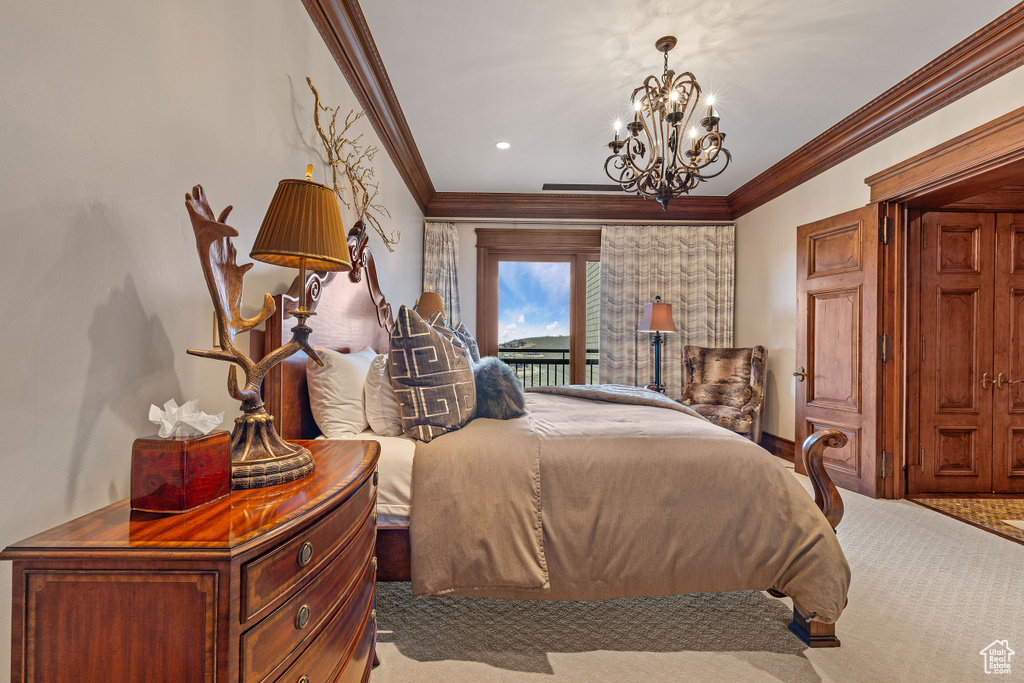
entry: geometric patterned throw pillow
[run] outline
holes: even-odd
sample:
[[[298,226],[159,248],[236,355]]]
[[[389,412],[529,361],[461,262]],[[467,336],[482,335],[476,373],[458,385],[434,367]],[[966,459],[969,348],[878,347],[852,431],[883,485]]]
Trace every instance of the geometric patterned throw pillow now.
[[[476,404],[476,388],[469,351],[452,332],[443,333],[426,322],[413,310],[403,305],[398,312],[390,343],[389,369],[392,386],[399,404],[404,432],[410,437],[426,442],[447,432],[457,430],[473,418]]]
[[[431,326],[454,342],[455,346],[459,346],[460,343],[466,347],[469,352],[472,361],[476,363],[481,360],[477,343],[463,323],[460,323],[456,328],[447,322],[441,311],[435,311],[430,317],[428,321]]]
[[[458,326],[454,328],[455,333],[461,338],[468,348],[472,359],[474,362],[478,362],[482,359],[479,352],[478,344],[463,322],[460,322]]]
[[[459,334],[449,325],[441,311],[434,311],[427,320],[430,326],[453,342],[456,347],[462,346],[468,348]]]

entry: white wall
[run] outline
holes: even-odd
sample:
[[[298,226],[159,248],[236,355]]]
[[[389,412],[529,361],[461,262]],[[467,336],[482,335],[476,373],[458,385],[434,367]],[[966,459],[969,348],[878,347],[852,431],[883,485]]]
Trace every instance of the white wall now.
[[[864,178],[1024,105],[1024,68],[1019,68],[905,129],[737,220],[736,344],[740,346],[764,344],[768,352],[767,401],[764,431],[790,439],[794,437],[795,385],[794,381],[796,289],[796,226],[866,205],[871,197]]]
[[[188,347],[210,348],[212,313],[183,199],[194,183],[203,183],[215,212],[230,203],[236,207],[228,222],[241,232],[235,243],[243,263],[279,179],[300,175],[319,156],[320,144],[311,122],[312,97],[303,79],[311,75],[325,102],[358,109],[355,98],[300,2],[165,1],[0,2],[0,276],[5,327],[0,347],[0,547],[127,496],[132,440],[156,431],[146,418],[150,403],[197,398],[206,412],[227,411],[227,425],[239,411],[226,392],[227,364],[186,355]],[[396,254],[389,254],[372,234],[383,291],[395,302],[413,301],[420,287],[422,215],[384,152],[376,161],[382,202],[393,214],[385,226],[403,231]],[[245,282],[246,313],[252,315],[265,291],[278,292],[297,273],[258,263]],[[8,680],[11,570],[4,562],[0,578],[0,680]],[[367,142],[380,145],[367,122],[362,123]],[[325,178],[320,164],[314,178]]]

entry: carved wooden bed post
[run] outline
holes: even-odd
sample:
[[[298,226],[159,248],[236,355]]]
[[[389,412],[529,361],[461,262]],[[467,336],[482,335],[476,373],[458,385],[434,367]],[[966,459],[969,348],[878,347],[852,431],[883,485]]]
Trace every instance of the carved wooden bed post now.
[[[826,448],[843,448],[847,443],[847,438],[844,433],[834,429],[814,431],[804,442],[802,446],[803,465],[811,481],[815,496],[815,503],[822,511],[833,530],[837,527],[844,515],[844,505],[837,488],[830,478],[824,465],[823,456]]]
[[[802,458],[804,467],[811,481],[816,505],[820,508],[834,531],[844,515],[844,506],[837,488],[828,475],[823,460],[825,448],[843,448],[847,442],[847,436],[838,430],[827,429],[814,432],[802,444]],[[790,630],[811,648],[840,647],[840,642],[835,633],[835,624],[826,624],[809,619],[800,613],[794,604],[793,613],[793,620],[789,625]],[[775,597],[786,597],[784,594],[771,588],[768,592]]]

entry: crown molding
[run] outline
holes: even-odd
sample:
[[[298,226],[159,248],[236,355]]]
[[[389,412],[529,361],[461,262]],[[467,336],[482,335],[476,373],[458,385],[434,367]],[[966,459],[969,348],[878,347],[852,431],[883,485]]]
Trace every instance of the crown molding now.
[[[426,211],[427,217],[462,218],[524,219],[616,221],[733,221],[733,213],[726,196],[689,196],[673,199],[666,211],[654,201],[631,195],[508,193],[470,193],[438,192],[428,204]]]
[[[421,210],[425,210],[435,191],[374,42],[357,0],[302,0],[306,9],[351,87],[383,145]]]
[[[747,213],[873,145],[1024,63],[1024,3],[1011,9],[905,79],[730,194],[729,201],[737,217]]]
[[[1019,181],[1024,160],[1024,106],[985,124],[866,178],[864,182],[870,186],[872,202],[899,201],[925,202],[937,206],[1011,183]]]

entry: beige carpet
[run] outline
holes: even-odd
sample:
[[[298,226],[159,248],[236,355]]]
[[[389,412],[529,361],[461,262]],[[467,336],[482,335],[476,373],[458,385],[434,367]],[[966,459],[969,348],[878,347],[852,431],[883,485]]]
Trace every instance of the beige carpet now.
[[[853,570],[850,604],[836,628],[842,648],[810,651],[787,630],[790,604],[757,592],[632,599],[586,603],[520,602],[463,598],[412,600],[409,584],[378,584],[379,653],[383,663],[371,676],[373,683],[397,682],[658,681],[989,681],[980,651],[995,640],[1008,640],[1010,648],[1022,653],[1012,660],[1012,674],[999,680],[1024,680],[1024,547],[907,501],[876,501],[844,491],[847,508],[838,534]]]

